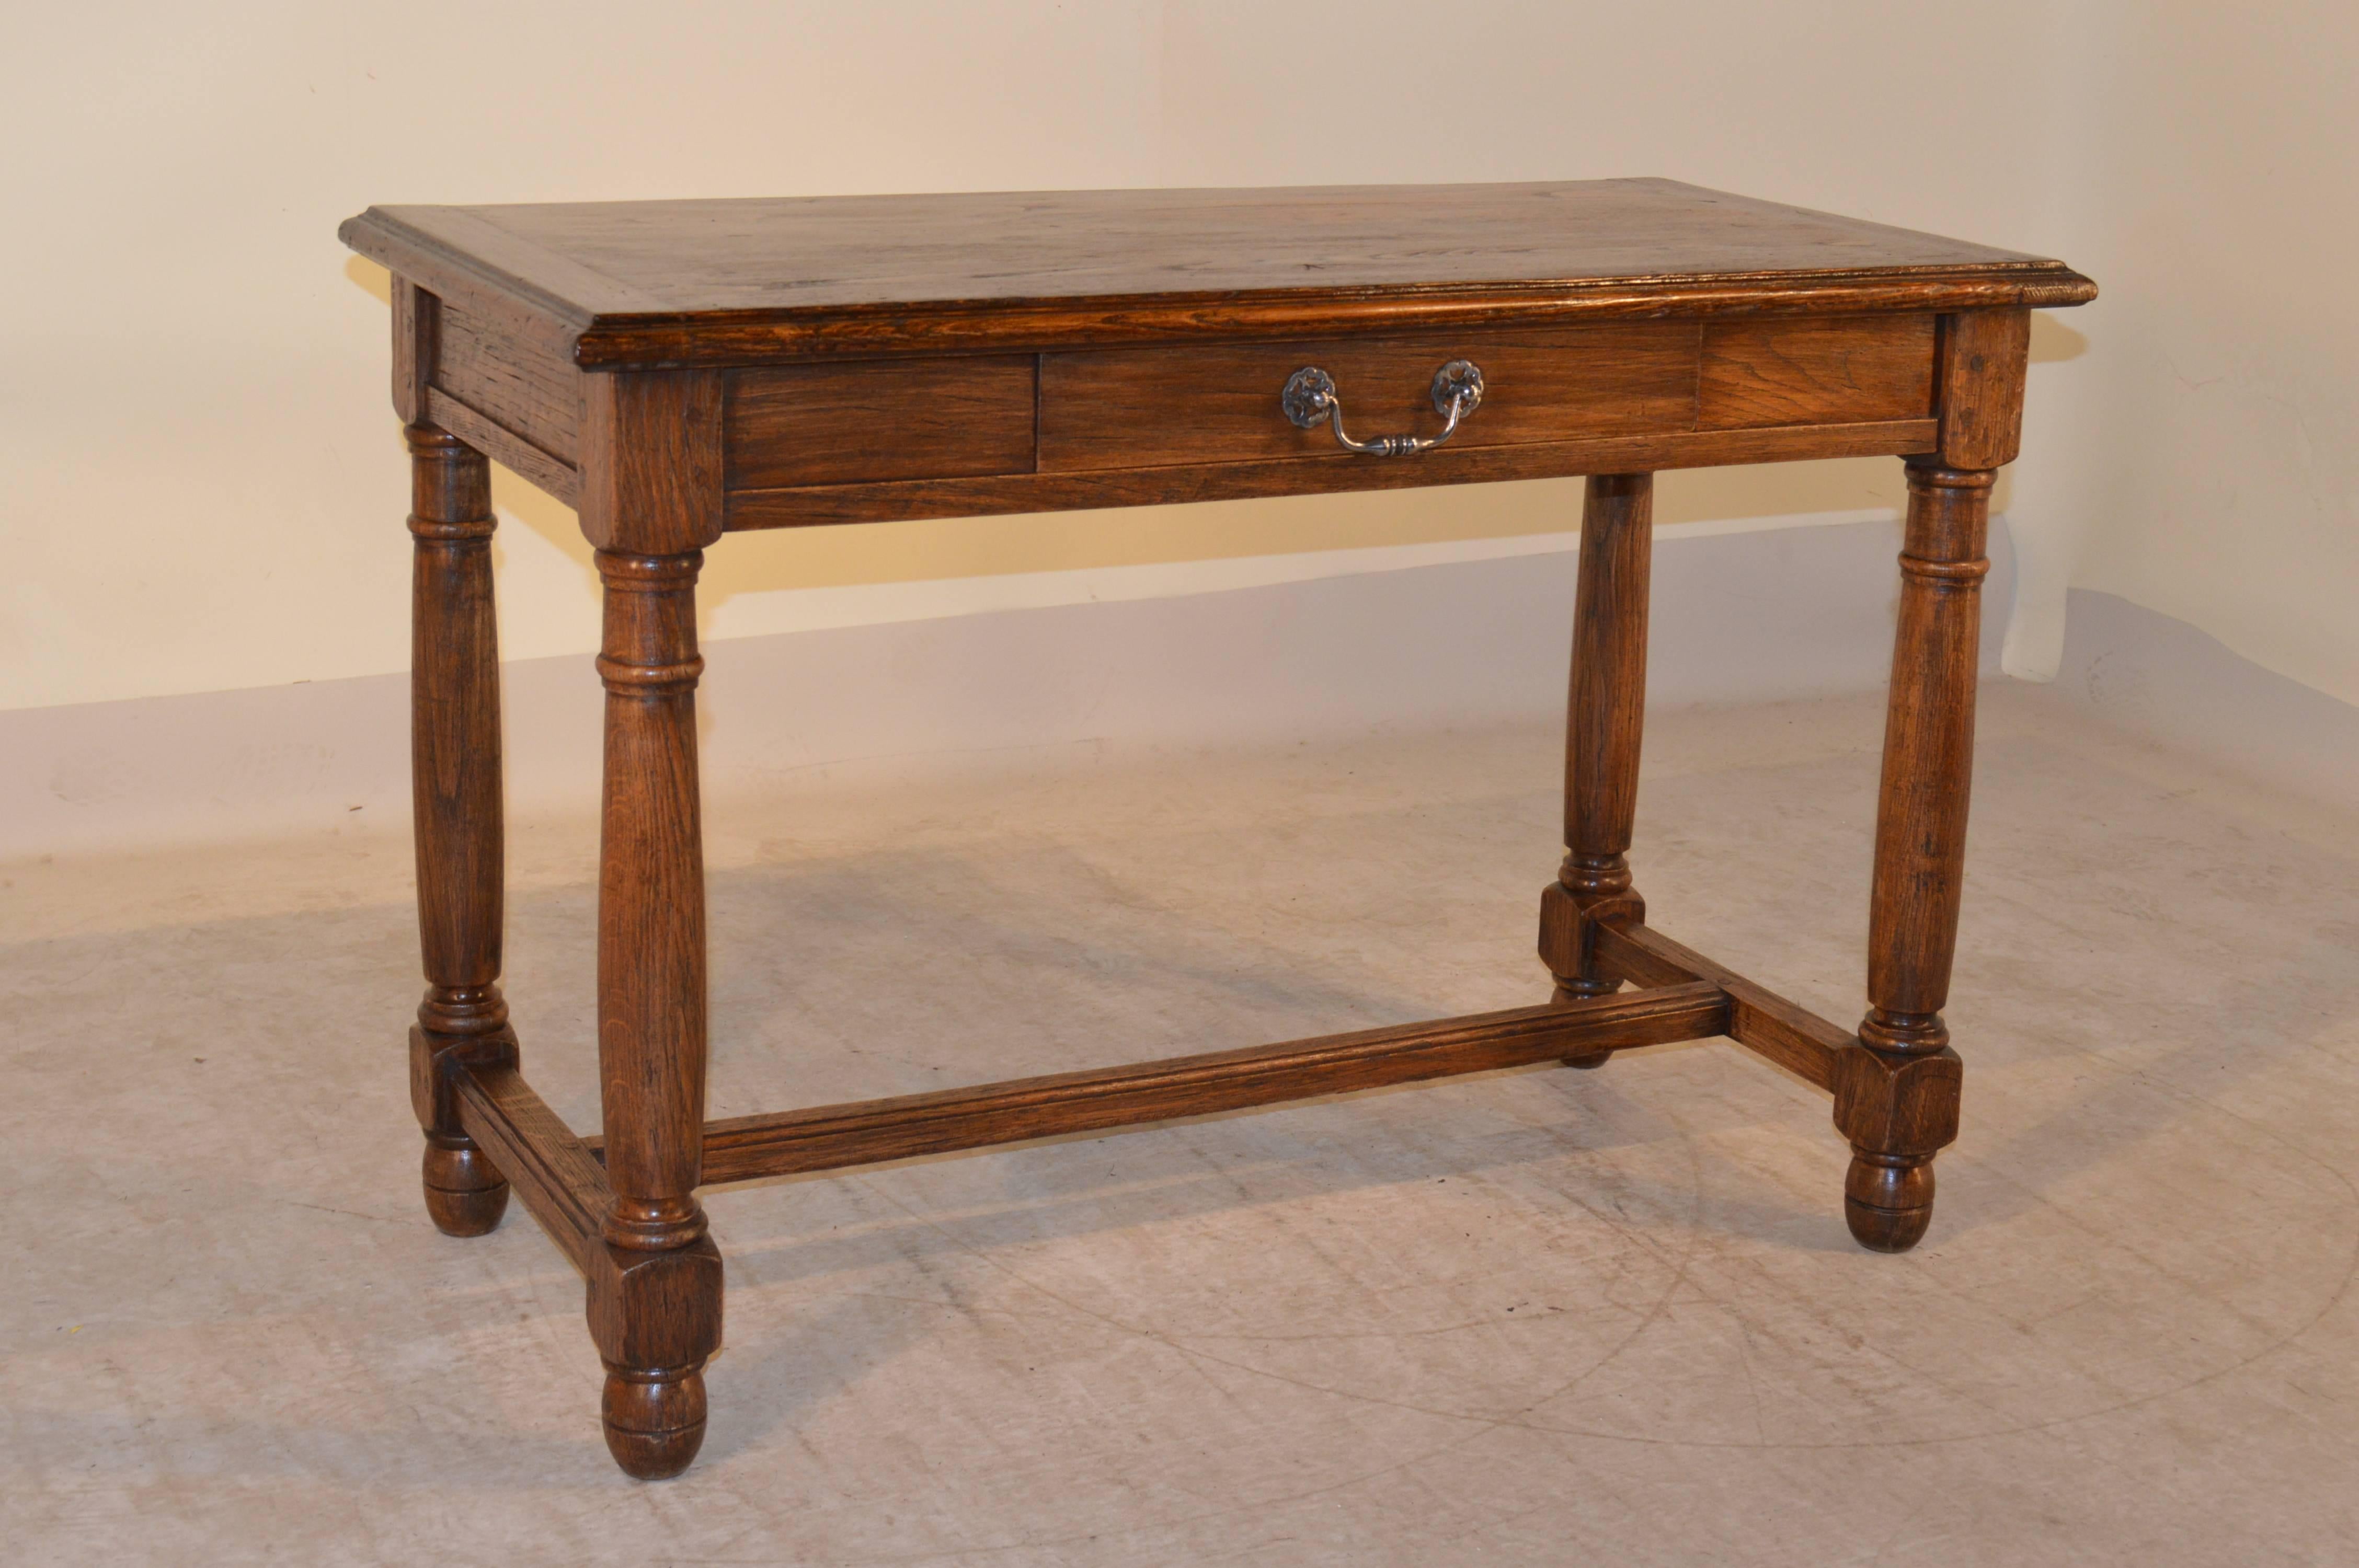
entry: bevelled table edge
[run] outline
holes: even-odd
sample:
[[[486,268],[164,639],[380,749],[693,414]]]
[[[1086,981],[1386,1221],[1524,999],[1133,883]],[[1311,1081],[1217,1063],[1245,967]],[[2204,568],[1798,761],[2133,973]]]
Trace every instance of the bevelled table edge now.
[[[1349,285],[1249,290],[1227,289],[680,311],[489,223],[481,224],[481,249],[458,249],[375,206],[339,226],[345,245],[408,281],[538,336],[554,338],[577,368],[598,371],[756,365],[822,359],[973,352],[1049,351],[1226,340],[1278,339],[1653,317],[1746,314],[1859,314],[2066,308],[2093,300],[2097,285],[2060,260],[2034,257],[1963,265],[1682,274],[1427,285]],[[642,308],[594,309],[502,269],[496,256],[529,247],[540,270],[570,267],[596,297],[634,299]],[[443,209],[447,222],[469,222],[463,209]]]
[[[743,366],[813,359],[969,352],[1053,351],[1226,340],[1311,338],[1652,317],[1744,314],[1846,315],[2071,307],[2094,298],[2095,284],[2060,262],[1980,267],[1783,273],[1411,287],[1164,293],[1031,301],[949,301],[808,309],[601,314],[572,335],[571,362],[584,370]]]

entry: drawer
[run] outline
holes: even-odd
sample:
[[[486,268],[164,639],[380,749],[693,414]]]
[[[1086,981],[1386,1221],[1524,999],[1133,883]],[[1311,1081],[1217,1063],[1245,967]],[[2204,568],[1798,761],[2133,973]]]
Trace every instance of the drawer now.
[[[1936,322],[1930,314],[1841,317],[1737,317],[1697,322],[1647,320],[1389,337],[815,363],[729,371],[724,378],[725,489],[734,492],[822,486],[1098,472],[1334,457],[1339,450],[1328,427],[1299,429],[1285,417],[1278,395],[1295,371],[1316,364],[1334,378],[1346,426],[1357,438],[1440,429],[1430,390],[1436,369],[1455,358],[1472,361],[1484,373],[1484,398],[1449,443],[1463,450],[1705,431],[1869,423],[1925,417],[1932,412]]]
[[[1280,410],[1280,391],[1297,369],[1316,365],[1333,376],[1347,427],[1355,438],[1402,433],[1433,435],[1442,423],[1430,398],[1434,372],[1451,359],[1470,359],[1484,374],[1484,399],[1449,443],[1462,449],[1550,442],[1692,428],[1697,405],[1700,327],[1694,322],[1634,321],[1554,328],[1364,339],[1048,353],[1039,360],[1039,471],[1069,472],[1331,456],[1339,451],[1329,428],[1298,429]]]
[[[832,362],[734,371],[725,374],[723,396],[724,488],[732,492],[802,486],[1028,473],[1033,469],[1037,361],[1032,354],[945,359]]]

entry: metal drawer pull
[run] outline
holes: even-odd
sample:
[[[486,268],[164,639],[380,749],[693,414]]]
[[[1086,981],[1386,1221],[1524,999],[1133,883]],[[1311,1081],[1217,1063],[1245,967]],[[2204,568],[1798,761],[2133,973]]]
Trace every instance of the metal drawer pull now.
[[[1404,434],[1358,441],[1345,433],[1339,395],[1332,376],[1314,365],[1299,369],[1288,380],[1281,395],[1282,407],[1292,425],[1307,430],[1329,423],[1338,445],[1350,451],[1372,456],[1399,456],[1423,452],[1444,442],[1459,427],[1462,419],[1480,406],[1484,393],[1484,377],[1478,366],[1462,358],[1446,362],[1435,373],[1430,389],[1433,406],[1447,418],[1442,429],[1434,437],[1423,438]]]

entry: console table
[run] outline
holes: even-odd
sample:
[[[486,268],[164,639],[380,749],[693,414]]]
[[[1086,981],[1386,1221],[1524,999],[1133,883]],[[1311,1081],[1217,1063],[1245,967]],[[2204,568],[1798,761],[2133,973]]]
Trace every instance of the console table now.
[[[1868,1248],[1904,1250],[1928,1228],[1935,1155],[1957,1132],[1961,1067],[1943,1024],[1964,845],[1985,525],[1994,472],[2017,454],[2031,308],[2084,303],[2095,286],[2058,262],[1648,178],[1571,183],[374,208],[342,225],[344,242],[393,273],[393,397],[413,456],[415,835],[426,991],[408,1045],[429,1216],[454,1237],[494,1228],[512,1189],[586,1278],[589,1327],[606,1368],[603,1432],[623,1470],[650,1479],[686,1469],[706,1426],[705,1364],[721,1341],[723,1267],[696,1193],[702,1184],[831,1169],[1551,1060],[1593,1068],[1624,1047],[1724,1035],[1828,1091],[1853,1156],[1843,1200],[1851,1232]],[[1587,475],[1572,643],[1562,870],[1541,895],[1538,949],[1555,987],[1540,1006],[901,1098],[706,1122],[706,940],[694,707],[700,552],[734,530]],[[1865,1016],[1855,1030],[1829,1022],[1655,931],[1627,867],[1640,749],[1654,470],[1871,454],[1905,459],[1909,493],[1873,879]],[[487,459],[575,507],[603,579],[604,758],[596,971],[603,1134],[576,1134],[527,1085],[501,992],[503,808]]]

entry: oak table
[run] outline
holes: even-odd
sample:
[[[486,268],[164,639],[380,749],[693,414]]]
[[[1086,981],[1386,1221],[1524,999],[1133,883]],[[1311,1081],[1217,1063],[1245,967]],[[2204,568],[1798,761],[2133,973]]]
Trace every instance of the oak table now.
[[[1987,509],[1995,471],[2017,455],[2031,308],[2084,303],[2095,286],[2058,262],[1649,178],[1571,183],[374,208],[342,225],[344,242],[393,274],[393,396],[413,456],[415,834],[426,991],[409,1043],[429,1214],[454,1237],[490,1231],[513,1190],[586,1278],[589,1326],[608,1373],[601,1413],[612,1454],[633,1476],[669,1476],[690,1464],[707,1421],[702,1369],[721,1339],[723,1267],[697,1195],[700,1184],[834,1168],[1550,1060],[1592,1068],[1623,1047],[1724,1035],[1829,1091],[1852,1156],[1843,1208],[1861,1243],[1899,1251],[1925,1234],[1934,1191],[1931,1159],[1957,1130],[1961,1065],[1942,1021],[1960,901]],[[1538,951],[1555,982],[1548,1003],[1360,1033],[888,1099],[706,1122],[706,941],[695,728],[695,588],[703,549],[734,530],[1587,475],[1572,643],[1562,870],[1541,896]],[[1656,932],[1627,868],[1641,734],[1654,470],[1870,453],[1906,460],[1908,501],[1873,879],[1865,1016],[1855,1030],[1826,1021]],[[575,507],[603,577],[605,724],[597,973],[603,1135],[576,1134],[526,1084],[501,993],[503,806],[487,459]]]

